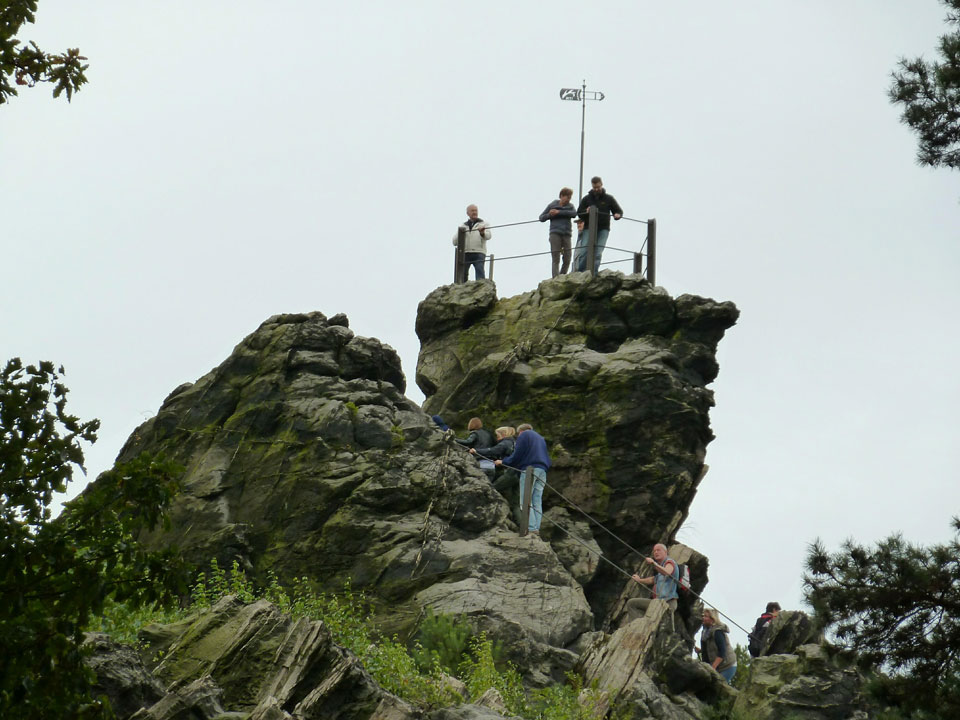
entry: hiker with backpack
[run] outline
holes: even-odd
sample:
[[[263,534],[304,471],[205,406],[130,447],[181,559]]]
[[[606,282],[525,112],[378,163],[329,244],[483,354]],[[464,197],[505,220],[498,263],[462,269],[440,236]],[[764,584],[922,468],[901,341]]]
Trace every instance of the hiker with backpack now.
[[[776,601],[767,603],[766,610],[757,620],[753,629],[748,635],[748,651],[752,657],[759,657],[762,652],[765,636],[773,619],[777,617],[781,610],[781,606]]]
[[[671,611],[671,622],[677,609],[678,599],[678,588],[680,577],[679,564],[669,557],[666,546],[660,542],[653,546],[652,557],[645,558],[645,562],[653,567],[655,574],[648,577],[642,577],[637,574],[632,574],[632,579],[638,583],[651,587],[652,597],[631,598],[626,604],[626,610],[631,621],[645,615],[651,603],[655,599],[665,600]]]

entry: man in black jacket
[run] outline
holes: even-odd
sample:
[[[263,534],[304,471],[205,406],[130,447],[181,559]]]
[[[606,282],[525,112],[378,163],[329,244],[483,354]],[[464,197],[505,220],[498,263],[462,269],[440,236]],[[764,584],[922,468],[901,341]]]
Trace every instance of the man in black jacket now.
[[[748,651],[752,657],[758,657],[762,650],[766,633],[771,623],[779,614],[781,610],[779,603],[775,602],[769,602],[766,606],[766,610],[755,623],[755,627],[748,635]]]
[[[587,269],[587,250],[589,219],[589,207],[597,206],[598,216],[597,235],[594,268],[598,271],[602,255],[610,229],[610,219],[619,220],[624,212],[614,197],[605,191],[602,180],[598,175],[591,179],[592,189],[581,201],[577,211],[578,216],[584,223],[584,228],[578,235],[574,257],[574,271],[583,271]]]

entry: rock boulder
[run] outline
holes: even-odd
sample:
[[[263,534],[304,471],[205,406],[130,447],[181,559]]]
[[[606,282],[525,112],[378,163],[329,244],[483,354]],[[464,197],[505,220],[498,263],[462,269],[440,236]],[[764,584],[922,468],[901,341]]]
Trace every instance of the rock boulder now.
[[[492,282],[444,286],[431,293],[419,306],[417,328],[421,341],[416,380],[426,397],[424,408],[460,430],[471,416],[479,416],[487,428],[529,422],[549,441],[553,462],[544,498],[547,522],[552,519],[549,508],[579,506],[640,553],[635,553],[605,533],[592,531],[592,538],[610,560],[622,566],[635,567],[656,541],[669,542],[683,522],[705,470],[706,445],[712,440],[708,414],[714,396],[706,386],[716,378],[718,367],[715,355],[718,342],[739,317],[735,305],[687,295],[673,298],[641,277],[605,271],[593,278],[581,272],[542,281],[534,292],[497,300]],[[614,602],[623,584],[616,570],[603,562],[594,568],[565,552],[566,562],[584,580],[593,611],[603,617]]]

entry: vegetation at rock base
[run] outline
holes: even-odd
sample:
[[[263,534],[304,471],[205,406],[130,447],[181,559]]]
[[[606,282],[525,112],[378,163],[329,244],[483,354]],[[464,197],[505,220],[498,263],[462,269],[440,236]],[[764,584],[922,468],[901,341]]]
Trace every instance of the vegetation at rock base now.
[[[122,603],[108,603],[103,613],[89,629],[108,633],[121,642],[135,643],[139,628],[153,622],[170,623],[211,607],[223,597],[230,595],[248,603],[264,598],[293,618],[303,617],[324,622],[336,643],[352,651],[382,688],[413,704],[426,709],[455,705],[467,702],[446,679],[447,674],[457,676],[466,686],[471,702],[492,688],[497,691],[511,714],[538,720],[587,720],[593,718],[592,708],[601,705],[601,694],[596,689],[584,689],[578,676],[569,674],[567,683],[529,692],[525,691],[516,668],[497,659],[498,650],[484,632],[474,634],[464,618],[428,613],[430,620],[409,646],[396,636],[384,637],[373,623],[374,608],[363,593],[355,591],[347,584],[341,594],[315,593],[306,578],[296,578],[288,591],[272,573],[266,588],[255,587],[235,562],[229,570],[222,569],[214,559],[208,573],[201,571],[191,589],[191,605],[186,608],[171,610],[158,607],[151,611],[132,611]]]
[[[438,663],[445,672],[456,673],[474,635],[464,616],[456,616],[434,613],[432,608],[427,608],[425,615],[419,627],[412,653],[418,667],[423,670]]]
[[[51,362],[25,366],[14,358],[0,372],[0,644],[0,717],[35,718],[101,718],[107,710],[89,697],[90,677],[83,664],[82,634],[91,616],[99,614],[110,597],[133,608],[167,599],[183,588],[176,583],[178,564],[171,553],[146,553],[132,540],[141,529],[156,527],[164,518],[163,512],[175,492],[177,469],[161,458],[142,456],[101,476],[99,483],[69,504],[61,517],[50,519],[55,493],[64,493],[76,467],[83,468],[82,442],[95,442],[99,420],[83,422],[66,412],[67,390]]]
[[[83,63],[87,58],[79,54],[79,49],[73,48],[58,54],[44,52],[33,41],[23,45],[16,37],[24,23],[34,23],[38,0],[0,0],[0,105],[19,94],[10,79],[18,86],[32,87],[39,82],[54,83],[53,95],[54,99],[65,93],[68,101],[72,98],[72,94],[87,82],[85,72],[90,65]]]
[[[830,554],[819,540],[811,544],[806,563],[805,598],[839,643],[858,654],[861,661],[890,675],[878,675],[875,691],[880,700],[903,708],[941,714],[945,717],[960,717],[960,518],[953,518],[955,536],[951,542],[924,547],[906,542],[901,535],[895,534],[868,548],[848,539],[837,553]]]
[[[929,63],[918,57],[912,60],[901,59],[898,72],[893,73],[894,81],[889,91],[890,100],[903,106],[902,121],[918,134],[918,160],[921,164],[936,167],[960,168],[960,0],[942,0],[950,10],[946,20],[954,29],[939,39],[939,51],[942,61]]]

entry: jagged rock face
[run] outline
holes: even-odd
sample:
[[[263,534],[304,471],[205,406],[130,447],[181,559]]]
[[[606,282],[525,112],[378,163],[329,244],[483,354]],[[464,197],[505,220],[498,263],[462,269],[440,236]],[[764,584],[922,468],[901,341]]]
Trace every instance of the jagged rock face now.
[[[420,303],[416,328],[422,344],[415,380],[427,397],[423,410],[441,415],[447,423],[462,429],[471,416],[480,416],[487,428],[529,422],[550,442],[553,465],[547,482],[645,555],[656,541],[669,542],[685,518],[703,474],[706,446],[712,438],[708,415],[714,396],[706,386],[717,377],[716,346],[726,330],[736,322],[739,312],[733,304],[684,295],[675,299],[639,277],[604,271],[592,279],[582,272],[542,281],[536,291],[499,301],[491,281],[439,287]],[[614,569],[601,564],[587,588],[594,611],[605,614],[623,585]],[[608,557],[620,564],[635,568],[642,559],[602,532],[593,535]],[[548,489],[544,495],[546,519],[551,520],[549,506],[565,504]]]
[[[576,659],[563,649],[595,624],[582,589],[548,546],[538,540],[519,538],[508,505],[470,458],[420,408],[402,395],[404,382],[396,352],[378,341],[355,336],[343,318],[313,314],[274,316],[241,342],[225,362],[193,384],[180,386],[165,400],[157,415],[135,431],[117,458],[124,462],[144,451],[161,452],[184,467],[183,489],[172,507],[172,530],[143,538],[149,545],[177,545],[185,557],[205,568],[213,557],[225,568],[235,559],[261,583],[272,570],[284,581],[305,576],[317,590],[339,592],[347,581],[373,598],[384,630],[407,636],[428,604],[437,612],[464,613],[509,648],[538,685],[561,675]],[[550,612],[529,612],[531,603]]]
[[[121,720],[132,717],[138,720],[178,720],[182,718],[213,720],[235,712],[240,717],[280,720],[336,719],[343,720],[414,720],[422,715],[411,706],[379,687],[352,653],[335,644],[324,624],[303,619],[293,620],[265,600],[246,605],[229,596],[209,610],[173,627],[152,627],[146,636],[168,637],[162,659],[148,671],[130,649],[99,641],[90,663],[101,677],[105,675],[118,679],[99,690],[109,698]],[[138,678],[133,687],[140,688],[146,684],[145,675],[153,691],[149,694],[131,692],[123,681]],[[156,687],[165,688],[157,699]]]
[[[821,633],[811,617],[801,611],[784,611],[774,618],[764,636],[760,655],[766,655],[794,653],[801,646],[822,641]]]
[[[643,718],[652,717],[664,720],[687,720],[706,716],[705,703],[713,703],[734,693],[720,676],[708,666],[690,657],[694,641],[673,625],[671,618],[672,613],[664,601],[653,602],[645,615],[621,627],[612,635],[594,644],[581,658],[578,667],[587,685],[594,683],[621,706],[618,716]]]
[[[755,658],[750,665],[750,676],[742,685],[733,707],[734,714],[759,720],[832,720],[865,719],[871,714],[863,692],[864,678],[854,667],[844,667],[832,661],[823,645],[809,644],[798,647],[795,654],[778,654]]]

